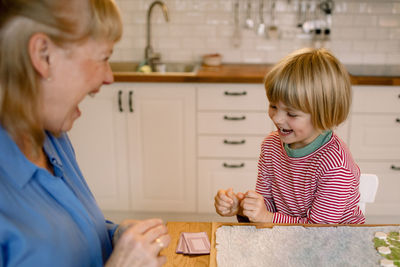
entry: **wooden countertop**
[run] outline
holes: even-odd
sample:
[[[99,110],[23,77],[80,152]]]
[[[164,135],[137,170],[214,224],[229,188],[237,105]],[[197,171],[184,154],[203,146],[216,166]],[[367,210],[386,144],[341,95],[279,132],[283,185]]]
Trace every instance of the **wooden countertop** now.
[[[114,78],[116,82],[173,82],[184,83],[184,82],[193,83],[263,83],[264,76],[272,67],[272,65],[262,64],[224,64],[217,67],[211,67],[201,66],[196,73],[170,73],[166,74],[152,73],[148,74],[133,72],[114,72]],[[400,73],[391,74],[393,76],[381,76],[351,75],[351,80],[353,85],[400,85]]]

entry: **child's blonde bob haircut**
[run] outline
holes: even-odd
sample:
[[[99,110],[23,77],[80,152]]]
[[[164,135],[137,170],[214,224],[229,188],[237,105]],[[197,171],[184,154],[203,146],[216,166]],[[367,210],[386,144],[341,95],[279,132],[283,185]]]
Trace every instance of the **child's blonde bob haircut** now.
[[[348,115],[351,103],[351,85],[348,73],[344,67],[330,52],[325,49],[319,49],[306,48],[295,51],[284,58],[265,76],[265,84],[266,94],[270,103],[278,103],[280,101],[286,105],[303,112],[311,114],[312,123],[315,128],[322,131],[332,129],[345,121]]]

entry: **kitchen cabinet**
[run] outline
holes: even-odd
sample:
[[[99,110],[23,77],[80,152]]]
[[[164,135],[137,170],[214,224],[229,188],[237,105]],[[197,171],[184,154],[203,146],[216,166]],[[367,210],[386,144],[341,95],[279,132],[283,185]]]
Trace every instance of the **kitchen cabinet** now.
[[[268,103],[263,86],[259,84],[198,84],[197,89],[197,130],[198,180],[198,212],[215,212],[214,203],[214,197],[218,190],[232,187],[235,192],[245,192],[250,189],[254,190],[257,177],[257,164],[262,140],[273,128],[272,123],[268,117],[267,110]]]
[[[274,127],[267,114],[268,101],[262,84],[202,83],[127,83],[119,82],[102,88],[101,92],[94,98],[87,97],[81,105],[82,117],[76,121],[70,134],[81,169],[102,210],[122,210],[168,212],[191,212],[214,213],[214,197],[218,189],[233,187],[235,192],[254,189],[257,177],[257,166],[261,142]],[[400,86],[353,86],[353,103],[349,118],[336,131],[349,147],[362,172],[378,174],[380,183],[375,203],[367,204],[367,215],[400,215],[400,197],[397,191],[400,184]]]
[[[101,208],[107,210],[160,211],[181,211],[194,212],[196,208],[195,189],[196,174],[195,133],[195,89],[193,85],[185,84],[120,83],[103,87],[101,93],[94,98],[87,98],[82,104],[83,116],[77,122],[70,134],[82,170]]]
[[[83,116],[76,120],[72,129],[69,133],[70,138],[74,148],[78,163],[85,178],[100,207],[106,210],[125,210],[129,209],[129,179],[126,169],[126,160],[124,159],[126,142],[126,129],[125,114],[120,112],[117,105],[118,101],[117,91],[111,86],[103,86],[101,91],[94,98],[88,97],[79,105]]]
[[[363,173],[373,173],[377,175],[379,179],[379,186],[375,202],[367,205],[367,213],[371,215],[400,215],[400,199],[398,191],[400,187],[400,86],[353,86],[354,96],[350,126],[350,149],[355,159]]]

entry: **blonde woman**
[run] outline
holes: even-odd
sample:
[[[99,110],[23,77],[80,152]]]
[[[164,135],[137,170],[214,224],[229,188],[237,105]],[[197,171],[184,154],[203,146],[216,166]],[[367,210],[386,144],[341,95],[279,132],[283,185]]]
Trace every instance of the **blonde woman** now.
[[[234,193],[232,189],[219,190],[215,198],[216,212],[223,216],[238,215],[238,219],[254,222],[333,224],[360,224],[366,221],[358,205],[360,197],[359,190],[360,171],[345,143],[335,134],[334,129],[347,119],[351,102],[351,86],[348,74],[344,67],[331,53],[324,49],[310,49],[306,48],[294,52],[283,59],[268,73],[265,79],[266,94],[269,101],[268,114],[278,130],[268,135],[262,143],[258,169],[258,177],[255,191],[251,190],[245,193]]]
[[[170,242],[165,225],[158,219],[142,221],[126,220],[118,226],[105,220],[79,169],[73,150],[66,133],[81,114],[78,104],[88,95],[95,95],[100,89],[101,85],[113,82],[113,77],[108,61],[114,45],[121,38],[122,28],[120,16],[113,0],[1,0],[0,5],[0,232],[0,266],[161,266],[166,260],[158,252]]]

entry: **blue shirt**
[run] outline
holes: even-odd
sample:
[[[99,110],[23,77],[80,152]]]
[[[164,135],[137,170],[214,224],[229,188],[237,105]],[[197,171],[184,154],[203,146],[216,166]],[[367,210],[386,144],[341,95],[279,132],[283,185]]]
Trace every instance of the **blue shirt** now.
[[[117,226],[106,221],[87,185],[77,164],[72,146],[66,134],[63,134],[57,138],[47,132],[44,146],[44,150],[47,155],[54,170],[54,175],[46,170],[35,165],[28,160],[0,124],[0,266],[102,266],[111,253],[112,249],[111,237]]]

